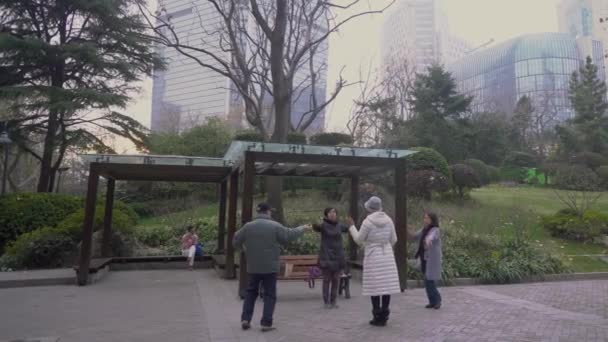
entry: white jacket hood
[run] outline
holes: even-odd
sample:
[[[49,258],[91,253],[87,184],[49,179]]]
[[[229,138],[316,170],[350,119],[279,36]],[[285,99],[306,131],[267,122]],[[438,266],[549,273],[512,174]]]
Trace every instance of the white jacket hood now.
[[[394,224],[392,220],[389,215],[388,215],[384,212],[375,212],[367,216],[366,220],[370,222],[374,227],[379,228],[385,228],[392,227]]]

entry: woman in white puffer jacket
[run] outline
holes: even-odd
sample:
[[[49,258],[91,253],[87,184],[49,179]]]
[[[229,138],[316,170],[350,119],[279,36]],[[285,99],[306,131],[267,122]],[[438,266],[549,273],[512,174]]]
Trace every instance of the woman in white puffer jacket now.
[[[393,248],[397,241],[395,227],[391,218],[382,211],[382,200],[374,195],[365,203],[365,207],[369,214],[363,222],[358,232],[352,219],[349,220],[350,227],[349,231],[357,244],[364,247],[363,272],[363,296],[371,296],[373,318],[369,324],[376,326],[385,326],[390,313],[389,307],[391,295],[401,292],[397,268],[394,255]]]

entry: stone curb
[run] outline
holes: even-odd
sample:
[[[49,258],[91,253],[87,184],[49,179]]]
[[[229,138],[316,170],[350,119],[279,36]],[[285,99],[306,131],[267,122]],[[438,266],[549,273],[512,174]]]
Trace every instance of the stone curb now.
[[[510,284],[539,283],[546,282],[572,281],[595,280],[608,280],[608,272],[593,272],[589,273],[576,273],[554,274],[536,277],[527,278],[517,282],[507,283]],[[442,286],[465,286],[488,285],[500,285],[502,284],[486,283],[479,279],[471,278],[457,278],[447,282],[441,281],[438,283]],[[422,280],[407,280],[407,288],[421,288],[425,286]],[[354,279],[361,280],[361,270],[355,269],[351,269],[351,273]]]

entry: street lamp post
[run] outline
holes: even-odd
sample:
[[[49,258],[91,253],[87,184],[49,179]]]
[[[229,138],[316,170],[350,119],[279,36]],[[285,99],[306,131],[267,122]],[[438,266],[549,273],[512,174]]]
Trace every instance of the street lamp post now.
[[[6,188],[8,173],[8,167],[9,147],[11,143],[12,145],[12,141],[8,135],[9,134],[5,131],[0,134],[0,143],[3,147],[4,153],[3,170],[2,185],[1,195],[4,195],[6,192]]]

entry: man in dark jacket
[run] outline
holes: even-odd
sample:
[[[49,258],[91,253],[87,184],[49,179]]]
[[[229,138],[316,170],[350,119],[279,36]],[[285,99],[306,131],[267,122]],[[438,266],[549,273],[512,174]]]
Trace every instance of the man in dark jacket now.
[[[248,285],[241,318],[241,325],[244,330],[249,329],[254,310],[255,302],[259,294],[258,290],[261,282],[264,292],[264,306],[261,324],[263,332],[273,330],[273,316],[276,299],[276,285],[279,268],[280,246],[301,236],[305,230],[312,230],[310,225],[303,226],[293,229],[283,227],[280,223],[273,221],[270,215],[271,207],[265,203],[260,203],[257,208],[257,217],[252,221],[244,225],[234,236],[233,244],[236,249],[244,248],[247,261]]]

